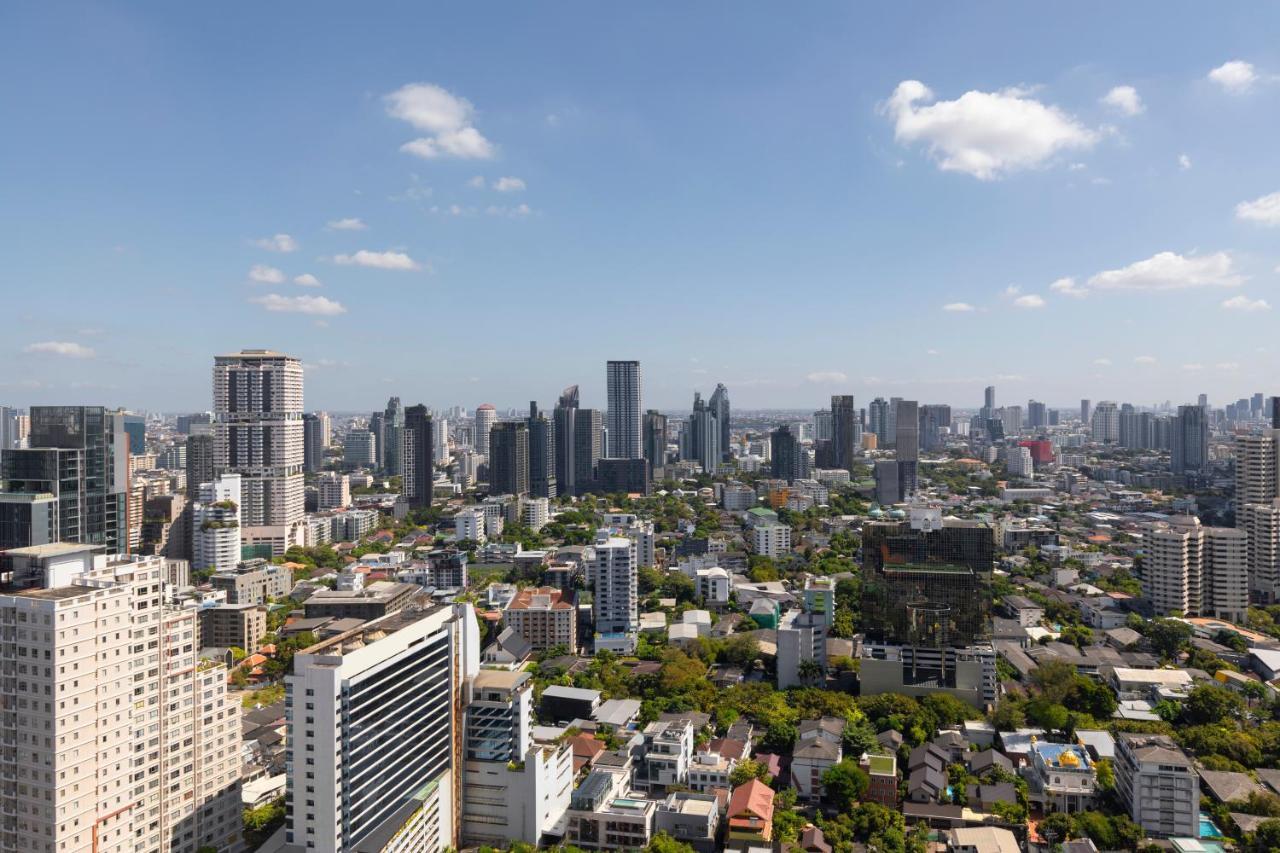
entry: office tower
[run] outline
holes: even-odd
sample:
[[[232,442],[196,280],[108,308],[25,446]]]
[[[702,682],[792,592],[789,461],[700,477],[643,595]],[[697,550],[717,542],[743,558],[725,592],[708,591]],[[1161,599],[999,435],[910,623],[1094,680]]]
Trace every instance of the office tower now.
[[[949,431],[952,425],[950,405],[928,404],[920,407],[919,426],[919,434],[922,447],[928,451],[935,451],[943,449],[945,445],[945,430]]]
[[[437,851],[460,846],[462,709],[479,668],[479,632],[473,609],[467,603],[401,610],[318,643],[293,657],[293,673],[285,678],[288,723],[285,839],[289,849],[334,853],[365,850]]]
[[[906,496],[902,491],[902,479],[900,472],[899,463],[895,460],[882,460],[875,460],[873,468],[873,475],[875,487],[875,499],[877,503],[887,506],[901,502]]]
[[[832,433],[831,455],[834,467],[852,471],[855,457],[858,452],[855,403],[853,395],[834,395],[831,399]]]
[[[317,478],[318,507],[321,511],[348,508],[351,504],[350,479],[347,474],[333,471],[321,473]]]
[[[1263,405],[1264,397],[1263,393],[1257,392],[1251,396],[1249,404],[1249,411],[1252,419],[1261,419],[1263,410]]]
[[[1056,409],[1048,411],[1048,422],[1049,426],[1060,426],[1060,412]]]
[[[196,612],[165,607],[166,561],[163,557],[106,556],[60,544],[57,554],[10,552],[2,558],[7,568],[24,575],[26,588],[0,595],[0,624],[56,627],[46,630],[19,628],[0,635],[0,658],[56,662],[51,666],[33,666],[18,675],[19,695],[53,697],[46,706],[24,698],[8,710],[5,734],[20,746],[0,753],[0,775],[16,782],[0,787],[0,812],[22,816],[0,828],[0,849],[28,853],[135,851],[142,853],[193,853],[206,846],[222,850],[241,850],[240,703],[226,696],[227,671],[224,665],[197,661]]]
[[[782,425],[770,433],[771,461],[771,476],[776,479],[781,479],[792,482],[798,479],[807,479],[811,476],[808,453],[800,443],[788,425]]]
[[[371,430],[361,429],[352,429],[343,437],[343,461],[345,465],[355,468],[376,467],[378,455],[378,438]]]
[[[890,403],[882,398],[876,397],[868,406],[868,428],[870,432],[876,435],[878,448],[883,449],[888,447],[893,443],[889,433],[891,421],[890,413]]]
[[[34,514],[33,520],[40,525],[49,508],[56,510],[55,541],[101,545],[112,554],[128,551],[131,527],[140,535],[141,518],[129,518],[129,457],[121,412],[93,406],[33,406],[30,411],[31,424],[27,448],[9,449],[0,455],[0,489],[13,496],[53,494],[55,501]],[[12,544],[0,542],[0,549],[38,541],[42,533],[17,534]],[[25,503],[24,509],[34,507],[35,498],[15,497],[7,500]]]
[[[558,488],[566,495],[575,495],[579,493],[577,489],[575,421],[579,403],[578,386],[574,385],[563,390],[553,411],[553,428],[555,475]]]
[[[1119,410],[1115,402],[1109,401],[1101,401],[1095,407],[1090,420],[1090,428],[1093,441],[1100,443],[1117,443],[1119,439]]]
[[[620,361],[612,360],[607,362],[607,404],[608,456],[612,458],[639,458],[643,455],[641,439],[642,423],[642,389],[640,365],[639,361]],[[725,406],[728,404],[726,391]]]
[[[293,544],[302,544],[304,509],[303,370],[300,360],[269,350],[253,349],[215,357],[213,375],[215,474],[240,473],[242,492],[241,521],[246,540],[269,542],[272,554],[279,556]]]
[[[1216,617],[1235,622],[1244,619],[1249,604],[1247,532],[1234,528],[1204,528],[1194,516],[1178,516],[1148,526],[1143,535],[1143,596],[1151,602],[1157,616],[1166,616],[1176,612],[1186,616]]]
[[[980,707],[994,700],[996,692],[995,654],[990,642],[990,583],[994,558],[994,531],[988,524],[942,517],[940,510],[913,509],[908,521],[870,522],[863,526],[863,580],[862,626],[866,637],[860,671],[865,693],[897,692],[918,697],[942,690]]]
[[[722,384],[718,384],[710,399],[709,406],[716,418],[719,429],[719,445],[722,459],[727,462],[732,460],[731,444],[730,403],[727,388]]]
[[[368,425],[368,430],[373,436],[374,459],[373,466],[380,471],[385,471],[386,467],[385,446],[386,437],[385,416],[384,412],[378,411],[371,414]]]
[[[59,536],[59,500],[53,493],[37,491],[0,492],[0,551],[10,548],[21,548],[58,542]]]
[[[1091,407],[1090,400],[1086,399],[1082,399],[1080,405],[1080,417],[1082,424],[1088,425],[1091,424]]]
[[[896,397],[890,397],[886,408],[885,425],[886,440],[880,443],[881,449],[889,449],[896,446],[897,432],[897,424],[898,404],[902,402],[902,398]]]
[[[383,466],[388,475],[401,475],[405,472],[402,455],[403,442],[403,431],[406,425],[406,413],[399,396],[391,396],[383,412],[381,435],[375,437],[381,441],[382,448]]]
[[[813,412],[814,434],[815,441],[832,441],[834,432],[832,411],[826,409],[820,409]]]
[[[1046,405],[1042,402],[1034,400],[1029,400],[1027,408],[1027,414],[1028,426],[1032,428],[1042,428],[1048,426],[1048,419]]]
[[[633,494],[648,495],[651,490],[651,482],[647,460],[642,458],[630,459],[616,459],[602,456],[597,463],[597,472],[593,491],[605,494]]]
[[[220,572],[233,571],[241,560],[241,475],[225,474],[209,482],[199,484],[190,492],[196,496],[192,508],[192,569]]]
[[[313,413],[306,413],[303,418],[304,442],[304,471],[308,473],[314,473],[323,469],[325,452],[327,448],[324,438],[324,423],[319,414]]]
[[[474,445],[476,452],[484,456],[488,456],[490,449],[490,432],[496,420],[496,409],[490,404],[485,403],[477,407],[474,419],[475,428]]]
[[[124,431],[128,439],[128,454],[133,455],[146,453],[145,431],[145,416],[129,413],[123,413],[122,418]]]
[[[1178,407],[1178,413],[1173,426],[1171,456],[1171,466],[1173,474],[1201,473],[1209,468],[1209,427],[1207,410],[1199,406],[1183,405]]]
[[[1021,434],[1023,427],[1023,411],[1022,406],[1007,406],[997,410],[999,418],[1006,436],[1016,436]]]
[[[593,545],[596,557],[589,563],[588,579],[593,592],[594,646],[596,650],[607,649],[629,653],[634,650],[639,625],[638,608],[638,571],[636,545],[632,539],[617,535],[606,528],[597,532]]]
[[[982,420],[988,420],[994,417],[994,413],[996,408],[995,386],[987,386],[984,390],[984,403],[979,415]]]
[[[573,750],[568,740],[555,744],[535,743],[532,737],[532,697],[534,685],[530,673],[521,671],[481,670],[475,677],[465,715],[463,804],[461,833],[463,845],[506,847],[519,840],[532,845],[542,840],[544,834],[561,822],[568,807],[573,786]]]
[[[914,401],[899,400],[894,408],[896,413],[895,422],[895,451],[900,481],[899,492],[904,499],[914,494],[918,488],[919,430],[919,420],[918,403]]]
[[[17,446],[16,433],[16,412],[8,406],[0,406],[0,453]]]
[[[176,431],[185,435],[195,435],[212,434],[212,427],[214,420],[213,414],[209,412],[203,412],[187,415],[179,415],[176,419]]]
[[[407,408],[404,413],[404,424],[401,437],[400,464],[402,469],[401,494],[412,508],[426,508],[431,506],[433,495],[434,479],[432,419],[426,405],[418,404]]]
[[[186,486],[188,494],[194,496],[199,484],[211,481],[214,477],[215,472],[214,463],[214,440],[211,434],[202,435],[192,434],[186,440]]]
[[[644,456],[648,464],[651,482],[660,480],[664,478],[667,452],[667,417],[655,410],[649,410],[645,413],[644,424]]]
[[[534,497],[554,498],[557,494],[557,483],[555,475],[555,449],[553,425],[545,415],[539,411],[536,402],[531,401],[529,416],[526,422],[528,434],[528,455],[529,491]]]
[[[1128,403],[1124,403],[1120,408],[1118,416],[1118,442],[1121,447],[1132,449],[1140,448],[1139,439],[1139,417],[1134,407]]]
[[[505,421],[494,425],[490,433],[489,474],[490,494],[500,494],[525,495],[529,493],[529,432],[525,422]]]
[[[435,464],[443,466],[449,462],[449,421],[442,417],[434,417],[432,421],[433,427],[433,451]]]
[[[715,473],[723,457],[719,443],[721,432],[715,411],[702,400],[700,393],[695,392],[692,412],[690,416],[685,434],[686,441],[684,458],[697,461],[706,473]]]
[[[1169,735],[1120,732],[1116,737],[1113,763],[1116,794],[1134,823],[1142,827],[1148,837],[1170,838],[1175,837],[1195,839],[1200,837],[1201,827],[1200,805],[1201,797],[1196,765]]]

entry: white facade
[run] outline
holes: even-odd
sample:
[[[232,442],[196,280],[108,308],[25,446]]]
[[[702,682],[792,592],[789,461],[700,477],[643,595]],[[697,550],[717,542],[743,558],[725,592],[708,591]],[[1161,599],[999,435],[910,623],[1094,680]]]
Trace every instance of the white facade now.
[[[1199,837],[1199,819],[1200,797],[1198,777],[1192,762],[1170,737],[1162,735],[1120,733],[1117,738],[1114,762],[1115,788],[1122,802],[1128,807],[1131,818],[1152,837]]]
[[[1237,510],[1237,520],[1247,534],[1247,569],[1249,589],[1263,602],[1274,602],[1280,599],[1280,500],[1272,500],[1264,503],[1240,505]]]
[[[241,558],[242,531],[241,526],[241,477],[236,474],[225,474],[210,483],[200,484],[197,493],[199,498],[192,506],[192,567],[196,569],[213,569],[220,572],[234,570]]]
[[[723,507],[726,511],[733,512],[745,511],[757,505],[757,497],[754,490],[749,486],[742,484],[728,484],[723,488],[722,503]]]
[[[318,505],[321,510],[336,509],[345,509],[351,505],[350,484],[348,475],[336,472],[323,472],[317,476]]]
[[[1007,470],[1010,476],[1030,479],[1034,473],[1034,466],[1030,448],[1015,446],[1008,448]]]
[[[475,415],[475,427],[474,448],[476,452],[487,459],[490,451],[490,432],[496,420],[496,411],[492,405],[484,404],[477,408]]]
[[[635,543],[629,538],[613,535],[607,530],[601,530],[597,534],[594,544],[594,557],[589,565],[588,575],[593,591],[595,630],[598,635],[625,635],[633,643],[639,628],[638,601],[638,568]]]
[[[697,569],[696,574],[696,580],[699,595],[706,604],[724,604],[729,601],[731,586],[729,574],[725,569],[718,567],[713,567],[705,569]]]
[[[1239,622],[1245,617],[1248,605],[1248,552],[1246,531],[1232,528],[1204,528],[1195,517],[1178,516],[1165,523],[1152,524],[1144,533],[1143,591],[1158,615],[1167,615],[1176,611],[1186,616],[1213,616]]]
[[[752,529],[754,553],[776,559],[789,554],[791,547],[791,530],[789,526],[777,522],[758,524]]]
[[[549,521],[549,500],[544,497],[536,497],[532,498],[522,498],[521,503],[521,520],[523,524],[536,532],[541,530]]]
[[[457,513],[455,517],[455,538],[460,541],[473,541],[483,544],[486,540],[485,528],[486,524],[486,516],[483,510],[475,508],[465,508]]]

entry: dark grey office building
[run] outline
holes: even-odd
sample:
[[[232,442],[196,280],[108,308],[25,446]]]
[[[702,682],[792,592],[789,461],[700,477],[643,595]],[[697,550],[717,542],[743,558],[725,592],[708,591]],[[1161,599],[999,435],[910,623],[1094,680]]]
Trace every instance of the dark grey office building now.
[[[526,422],[528,431],[529,459],[529,491],[535,497],[556,498],[558,486],[555,470],[555,448],[554,425],[543,413],[538,410],[537,403],[530,401],[530,414]]]
[[[490,432],[489,465],[489,490],[491,494],[527,495],[530,490],[529,455],[529,429],[524,421],[505,421],[494,424]]]
[[[416,508],[430,507],[432,501],[434,480],[433,431],[432,419],[429,411],[425,405],[417,404],[403,411],[403,426],[400,434],[402,455],[398,457],[402,468],[401,491],[410,506]],[[398,398],[392,398],[392,402],[399,403]]]
[[[832,437],[831,454],[835,467],[852,471],[855,457],[858,451],[857,442],[856,412],[853,395],[837,395],[831,397],[832,427]]]
[[[771,465],[771,477],[778,479],[783,479],[790,483],[798,479],[807,479],[810,475],[810,468],[808,454],[788,425],[782,425],[770,433]]]
[[[313,473],[322,470],[325,450],[323,439],[323,421],[319,416],[313,413],[308,413],[303,416],[304,434],[304,472]]]

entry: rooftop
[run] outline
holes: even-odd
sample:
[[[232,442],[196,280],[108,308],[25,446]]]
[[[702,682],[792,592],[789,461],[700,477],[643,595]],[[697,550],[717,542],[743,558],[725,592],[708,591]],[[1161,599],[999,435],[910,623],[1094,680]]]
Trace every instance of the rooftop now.
[[[72,585],[63,587],[49,588],[38,588],[18,590],[11,594],[20,597],[45,600],[59,600],[73,598],[93,592],[100,588],[91,586],[79,585]]]
[[[300,651],[299,654],[325,655],[339,655],[364,647],[446,608],[449,605],[438,605],[420,610],[404,610],[362,623],[359,627],[336,635]]]
[[[54,542],[45,544],[6,549],[4,553],[8,556],[22,556],[38,558],[45,558],[61,556],[89,551],[97,553],[105,552],[105,546],[65,542]]]

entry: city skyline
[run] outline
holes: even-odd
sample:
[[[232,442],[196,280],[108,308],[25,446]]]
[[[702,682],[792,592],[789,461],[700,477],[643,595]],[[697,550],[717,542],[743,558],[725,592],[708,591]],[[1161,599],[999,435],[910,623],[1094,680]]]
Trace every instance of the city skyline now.
[[[407,399],[545,401],[576,377],[588,403],[603,407],[603,381],[593,365],[620,354],[646,364],[645,404],[671,411],[723,381],[738,408],[807,407],[836,393],[884,392],[966,406],[992,381],[1010,398],[1181,399],[1190,387],[1264,388],[1277,354],[1267,340],[1275,298],[1280,199],[1274,147],[1280,54],[1270,36],[1280,11],[1227,9],[1190,17],[1147,3],[1112,11],[1105,27],[1070,10],[936,9],[923,18],[902,9],[824,7],[792,16],[783,29],[765,9],[615,9],[606,20],[584,6],[506,10],[499,20],[476,9],[314,13],[303,42],[296,38],[297,9],[286,4],[259,11],[253,28],[179,9],[22,7],[6,10],[0,84],[19,121],[0,143],[6,198],[7,310],[20,324],[5,346],[0,395],[13,405],[48,404],[92,397],[140,410],[202,410],[206,354],[269,344],[309,364],[309,407],[361,411],[394,390]],[[650,342],[618,341],[618,313],[642,294],[646,320],[667,309],[706,321]],[[391,317],[421,316],[428,334],[394,336],[394,359],[378,347],[343,345]],[[733,357],[749,330],[771,335],[770,357],[745,366]],[[548,342],[541,330],[568,321],[573,343]],[[475,325],[502,333],[475,347]]]

